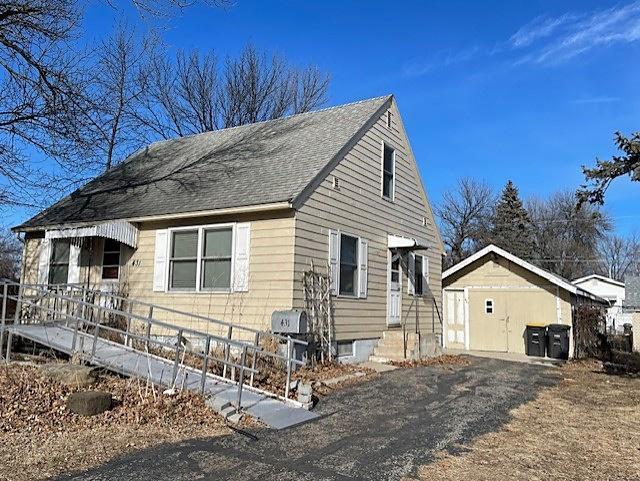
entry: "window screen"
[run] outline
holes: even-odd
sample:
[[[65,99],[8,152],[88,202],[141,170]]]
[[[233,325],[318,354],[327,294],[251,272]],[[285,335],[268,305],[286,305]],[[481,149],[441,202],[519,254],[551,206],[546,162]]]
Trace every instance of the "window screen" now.
[[[340,269],[339,292],[342,295],[357,295],[358,275],[358,238],[343,234],[342,233],[340,241]]]
[[[120,243],[111,239],[105,239],[104,246],[102,268],[102,279],[108,280],[113,279],[119,279],[120,257]]]
[[[207,289],[230,289],[231,281],[232,236],[232,228],[224,228],[226,229],[204,230],[204,237],[202,259],[202,278],[201,287]]]
[[[383,180],[382,193],[385,198],[393,199],[394,193],[393,191],[394,187],[394,178],[395,168],[394,164],[395,160],[394,149],[385,144],[384,143],[383,164]]]
[[[191,231],[175,231],[172,235],[170,267],[170,288],[175,289],[195,289],[196,285],[197,252],[198,240],[198,230]]]
[[[52,250],[49,267],[49,278],[48,280],[49,284],[64,284],[68,282],[68,272],[70,252],[70,240],[53,240]]]
[[[419,296],[424,294],[423,276],[423,257],[419,255],[415,255],[415,267],[414,271],[415,275],[414,281],[415,295]]]

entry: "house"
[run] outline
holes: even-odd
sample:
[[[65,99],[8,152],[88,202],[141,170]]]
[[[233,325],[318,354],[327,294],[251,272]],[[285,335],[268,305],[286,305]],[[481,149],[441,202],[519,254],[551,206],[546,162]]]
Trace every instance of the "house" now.
[[[572,326],[573,306],[583,302],[605,303],[606,301],[558,276],[531,264],[494,245],[490,245],[443,272],[444,333],[443,342],[446,348],[463,350],[503,352],[525,354],[525,331],[527,323],[560,324]],[[570,332],[569,353],[573,352],[573,340]]]
[[[269,328],[272,311],[305,308],[303,274],[312,267],[330,277],[337,353],[346,361],[366,358],[384,332],[400,331],[401,327],[439,343],[441,331],[441,259],[443,247],[433,215],[394,97],[385,96],[279,119],[153,143],[13,230],[24,233],[23,283],[80,283],[106,290],[120,290],[135,299],[254,327]]]
[[[621,329],[624,322],[624,315],[623,310],[625,299],[625,283],[603,276],[595,274],[591,274],[572,281],[573,284],[609,301],[611,305],[607,310],[607,327],[614,330]]]

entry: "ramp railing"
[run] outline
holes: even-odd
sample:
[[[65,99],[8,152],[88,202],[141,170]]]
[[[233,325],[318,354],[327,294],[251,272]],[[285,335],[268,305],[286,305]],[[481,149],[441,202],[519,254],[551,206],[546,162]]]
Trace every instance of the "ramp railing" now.
[[[295,357],[295,345],[307,345],[301,340],[178,310],[72,284],[48,285],[20,283],[0,278],[0,288],[2,296],[0,327],[0,357],[6,333],[9,338],[13,335],[9,325],[32,324],[61,327],[74,332],[70,355],[85,357],[87,362],[95,361],[97,341],[114,343],[126,349],[173,361],[172,387],[174,387],[179,370],[185,367],[201,369],[201,389],[204,393],[206,378],[211,377],[238,387],[237,405],[239,409],[243,389],[247,389],[296,404],[290,397],[290,390],[292,369],[304,363]],[[275,378],[285,385],[261,385],[261,370],[275,371]],[[84,345],[78,345],[90,336],[92,344],[88,355]],[[10,302],[15,306],[12,320],[8,318]],[[8,359],[11,342],[10,338],[6,350]],[[283,353],[279,352],[281,345],[286,347]],[[196,325],[202,329],[194,329],[188,325]]]

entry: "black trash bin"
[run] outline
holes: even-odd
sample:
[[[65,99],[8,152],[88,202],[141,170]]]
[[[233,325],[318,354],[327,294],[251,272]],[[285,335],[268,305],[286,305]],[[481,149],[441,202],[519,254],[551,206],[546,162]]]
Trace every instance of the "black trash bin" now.
[[[546,325],[541,323],[531,323],[526,325],[526,331],[525,335],[526,339],[526,350],[525,348],[526,355],[531,356],[544,357],[546,349]]]
[[[556,359],[568,359],[569,353],[569,334],[570,326],[561,324],[550,324],[547,328],[547,353],[548,357]]]

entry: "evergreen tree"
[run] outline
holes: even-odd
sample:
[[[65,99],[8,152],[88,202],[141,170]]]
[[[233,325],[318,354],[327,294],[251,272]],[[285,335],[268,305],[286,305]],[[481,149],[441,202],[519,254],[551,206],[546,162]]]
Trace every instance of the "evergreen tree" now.
[[[499,199],[495,209],[490,237],[491,242],[513,254],[524,259],[530,259],[534,252],[534,240],[531,220],[527,211],[524,207],[517,188],[510,179],[506,185]]]

